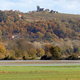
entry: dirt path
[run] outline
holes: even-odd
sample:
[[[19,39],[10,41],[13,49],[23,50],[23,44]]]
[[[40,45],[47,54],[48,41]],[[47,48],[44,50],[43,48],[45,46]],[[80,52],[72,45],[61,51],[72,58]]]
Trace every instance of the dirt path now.
[[[80,65],[80,60],[1,60],[0,62],[0,66],[52,66],[65,65]]]

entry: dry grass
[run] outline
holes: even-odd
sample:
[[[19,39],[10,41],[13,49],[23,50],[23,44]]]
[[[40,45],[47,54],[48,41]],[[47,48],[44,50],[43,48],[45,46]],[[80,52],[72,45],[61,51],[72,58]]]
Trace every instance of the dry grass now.
[[[55,18],[62,20],[63,19],[71,19],[80,20],[80,15],[67,14],[59,13],[54,14],[53,12],[53,14],[48,12],[36,12],[32,13],[23,13],[21,14],[25,16],[27,21],[38,21],[51,20]]]

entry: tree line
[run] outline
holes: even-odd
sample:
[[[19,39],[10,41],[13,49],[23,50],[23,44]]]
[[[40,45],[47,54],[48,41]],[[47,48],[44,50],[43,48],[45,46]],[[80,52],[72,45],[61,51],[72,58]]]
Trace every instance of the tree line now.
[[[11,41],[13,40],[2,43],[0,43],[0,59],[3,60],[30,60],[34,59],[49,60],[66,60],[64,59],[69,60],[75,60],[80,59],[78,57],[80,54],[80,48],[75,46],[73,50],[71,47],[69,47],[70,44],[68,46],[69,48],[68,49],[65,45],[65,47],[63,45],[63,47],[58,45],[52,44],[46,44],[48,43],[44,44],[42,42],[42,44],[39,42],[34,42],[32,43],[26,40],[22,39],[18,39],[13,41]],[[67,44],[69,43],[64,44],[66,45]]]

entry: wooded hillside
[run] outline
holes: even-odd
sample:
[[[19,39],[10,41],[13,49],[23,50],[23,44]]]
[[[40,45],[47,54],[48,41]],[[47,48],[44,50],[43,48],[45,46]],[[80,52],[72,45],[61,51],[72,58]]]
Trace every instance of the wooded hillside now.
[[[12,10],[8,11],[0,11],[0,41],[3,42],[4,45],[7,51],[7,55],[6,53],[7,58],[11,59],[17,57],[23,57],[25,60],[25,55],[29,57],[35,58],[37,56],[41,56],[45,54],[49,56],[51,55],[50,52],[45,53],[45,47],[47,43],[57,46],[59,46],[62,50],[61,54],[64,55],[72,55],[72,53],[77,53],[75,54],[80,55],[80,44],[79,46],[80,40],[80,15],[67,14],[57,13],[51,13],[43,11],[44,12],[35,12],[23,13],[19,11],[15,11]],[[37,45],[33,43],[36,41],[39,42],[41,46],[37,49],[34,45],[38,46]],[[13,37],[15,36],[19,36],[17,38]],[[30,47],[26,47],[30,45]],[[31,46],[32,44],[33,46],[33,47]],[[22,40],[23,39],[25,40]],[[29,43],[30,42],[32,43]],[[10,54],[11,53],[13,54]],[[11,56],[8,56],[9,55]]]
[[[67,38],[75,39],[78,38],[79,40],[80,33],[79,35],[80,27],[80,22],[79,18],[80,16],[78,15],[73,15],[75,16],[71,15],[67,15],[69,14],[63,15],[58,13],[54,14],[49,13],[47,14],[55,15],[52,17],[54,18],[50,20],[35,21],[36,20],[29,22],[30,21],[26,21],[25,13],[21,14],[19,13],[21,12],[15,12],[11,10],[11,11],[6,12],[0,11],[0,18],[1,16],[0,21],[0,33],[1,33],[0,35],[9,35],[18,34],[22,34],[26,35],[24,34],[29,34],[30,37],[35,38],[39,38],[44,40],[53,41],[55,39],[64,38],[68,37]],[[42,13],[46,15],[43,17],[50,19],[49,18],[51,17],[49,17],[50,15],[47,17],[46,17],[47,13],[44,13],[42,11]],[[33,14],[37,15],[36,16],[40,14],[37,14],[41,12],[39,12],[37,12]],[[29,14],[28,12],[28,15],[32,16],[32,13]],[[71,16],[69,18],[67,16]],[[32,19],[34,17],[33,15]],[[73,18],[69,19],[71,17]],[[18,16],[21,15],[20,17]],[[41,14],[40,16],[42,17]],[[63,16],[62,18],[60,17]],[[27,17],[27,14],[26,15]]]

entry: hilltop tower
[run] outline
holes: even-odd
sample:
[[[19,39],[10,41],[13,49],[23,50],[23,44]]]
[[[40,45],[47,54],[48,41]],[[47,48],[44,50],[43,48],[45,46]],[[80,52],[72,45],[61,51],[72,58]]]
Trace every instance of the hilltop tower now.
[[[37,6],[37,11],[41,10],[40,9],[40,6]]]

